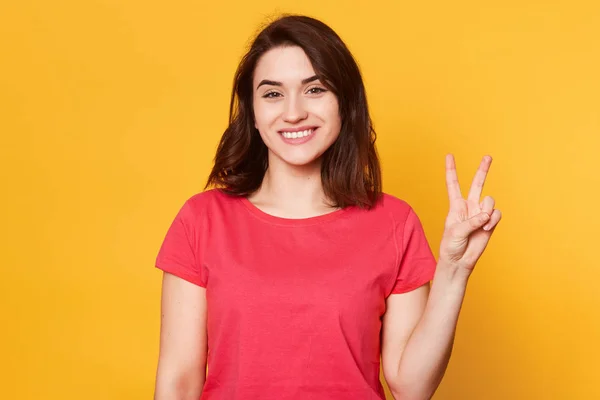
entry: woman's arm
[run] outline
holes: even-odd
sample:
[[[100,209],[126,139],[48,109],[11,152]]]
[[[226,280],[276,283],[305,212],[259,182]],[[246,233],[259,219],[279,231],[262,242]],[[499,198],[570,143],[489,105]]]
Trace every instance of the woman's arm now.
[[[156,379],[155,394],[154,400],[183,400],[192,399],[197,400],[201,395],[205,380],[206,372],[207,338],[206,331],[206,289],[186,281],[174,275],[164,272],[162,284],[161,313],[160,348]]]
[[[423,400],[431,398],[442,380],[451,355],[458,318],[466,290],[467,280],[463,278],[451,277],[446,273],[447,269],[438,264],[430,292],[427,300],[427,290],[418,289],[412,292],[389,296],[389,307],[384,318],[384,337],[382,356],[385,378],[394,398],[405,400]],[[405,331],[404,335],[397,334]]]
[[[384,333],[388,345],[382,357],[388,360],[384,365],[384,373],[394,396],[405,400],[430,399],[441,381],[446,369],[451,353],[459,314],[464,298],[468,279],[485,249],[502,216],[501,211],[495,208],[495,201],[491,196],[487,196],[480,202],[483,186],[492,161],[491,156],[484,156],[473,180],[467,199],[463,199],[457,177],[455,160],[452,154],[447,154],[446,159],[446,181],[450,205],[450,209],[444,225],[444,232],[440,246],[440,252],[431,290],[424,308],[425,290],[414,290],[408,293],[399,294],[388,300],[393,309],[388,317],[389,325]],[[402,316],[402,305],[409,316]],[[401,332],[395,339],[394,332]],[[418,317],[423,309],[422,316]]]

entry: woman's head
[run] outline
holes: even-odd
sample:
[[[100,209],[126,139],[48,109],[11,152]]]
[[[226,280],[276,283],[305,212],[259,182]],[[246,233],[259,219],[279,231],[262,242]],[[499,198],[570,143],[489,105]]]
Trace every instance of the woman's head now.
[[[303,49],[294,45],[286,45],[272,48],[261,56],[254,70],[252,86],[254,91],[252,100],[254,124],[268,150],[269,167],[276,166],[282,162],[297,166],[311,165],[319,169],[323,154],[335,141],[339,135],[341,127],[341,121],[337,96],[322,83]]]
[[[375,145],[375,136],[368,110],[364,86],[358,66],[348,49],[336,33],[323,23],[307,16],[283,16],[271,23],[259,33],[238,66],[231,99],[229,124],[218,147],[214,166],[207,183],[222,187],[228,194],[247,195],[259,189],[270,159],[298,166],[315,164],[320,166],[323,188],[326,195],[336,206],[343,207],[347,205],[372,206],[381,192],[381,173]]]

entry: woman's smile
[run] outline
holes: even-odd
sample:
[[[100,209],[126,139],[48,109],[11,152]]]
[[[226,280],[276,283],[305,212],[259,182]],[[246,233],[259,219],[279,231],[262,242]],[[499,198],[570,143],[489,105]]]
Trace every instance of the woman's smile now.
[[[310,140],[313,136],[318,127],[311,127],[309,128],[301,127],[297,129],[292,128],[280,131],[278,132],[285,143],[296,145],[304,143]]]

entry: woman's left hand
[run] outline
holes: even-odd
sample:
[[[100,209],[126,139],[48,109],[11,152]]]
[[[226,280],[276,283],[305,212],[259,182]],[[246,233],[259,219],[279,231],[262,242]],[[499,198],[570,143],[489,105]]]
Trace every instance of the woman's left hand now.
[[[450,268],[452,276],[458,275],[468,278],[486,247],[495,229],[501,218],[501,212],[495,208],[495,200],[488,195],[480,202],[481,193],[492,161],[492,156],[485,156],[482,161],[472,183],[467,199],[462,197],[456,172],[455,160],[452,154],[447,154],[446,159],[446,181],[450,205],[450,210],[445,222],[445,228],[440,247],[439,262]]]

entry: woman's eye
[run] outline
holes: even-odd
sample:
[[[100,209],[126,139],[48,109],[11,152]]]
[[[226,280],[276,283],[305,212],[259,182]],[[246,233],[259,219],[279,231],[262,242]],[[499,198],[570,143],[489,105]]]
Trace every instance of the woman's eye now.
[[[314,87],[310,89],[309,88],[309,93],[314,94],[318,94],[326,91],[325,89],[318,87]]]
[[[281,95],[277,92],[268,92],[261,97],[266,98],[273,98],[278,97]]]

